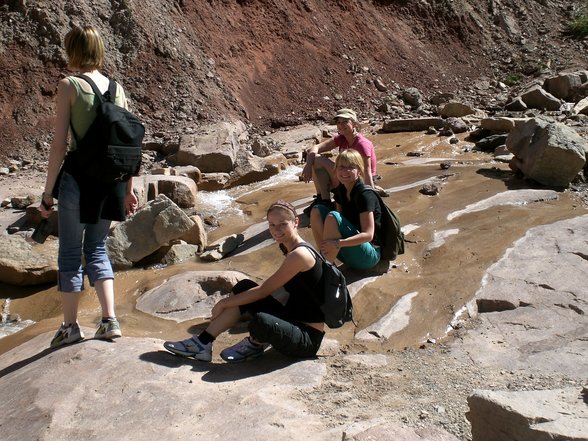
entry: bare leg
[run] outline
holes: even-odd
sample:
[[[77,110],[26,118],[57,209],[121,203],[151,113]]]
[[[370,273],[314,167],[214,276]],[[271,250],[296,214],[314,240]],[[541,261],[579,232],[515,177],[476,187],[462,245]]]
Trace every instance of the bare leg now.
[[[237,323],[238,323],[241,317],[241,313],[238,307],[231,307],[223,310],[221,314],[212,321],[210,323],[206,329],[206,332],[216,338],[219,334],[229,329]]]
[[[109,278],[107,279],[103,279],[95,281],[95,287],[98,298],[101,306],[103,318],[108,317],[115,317],[114,298],[114,286],[113,279]]]
[[[334,216],[328,214],[324,223],[323,236],[323,240],[341,239],[341,234],[339,230],[337,222]],[[323,253],[325,259],[331,262],[334,262],[337,256],[338,252],[337,250],[326,253]]]
[[[314,170],[313,180],[317,188],[317,192],[323,200],[330,200],[330,183],[331,179],[328,171],[321,167],[312,169]]]
[[[79,302],[81,296],[81,292],[62,292],[61,294],[63,313],[64,320],[65,326],[77,322],[77,317]]]
[[[320,156],[315,159],[313,170],[313,180],[322,199],[330,200],[330,189],[334,188],[338,183],[335,174],[334,162],[327,158]]]
[[[312,208],[310,215],[310,223],[316,247],[318,248],[323,239],[323,234],[324,224],[320,212],[317,208]]]

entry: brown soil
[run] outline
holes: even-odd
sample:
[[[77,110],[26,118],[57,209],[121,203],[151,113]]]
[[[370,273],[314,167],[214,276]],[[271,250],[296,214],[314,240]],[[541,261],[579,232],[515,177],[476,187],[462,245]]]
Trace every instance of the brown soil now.
[[[586,64],[586,44],[565,37],[565,24],[584,1],[510,0],[481,2],[465,1],[303,0],[279,2],[270,0],[142,2],[114,2],[96,18],[90,2],[55,1],[35,4],[14,0],[0,5],[0,136],[0,164],[13,157],[32,161],[32,166],[19,172],[18,179],[0,178],[0,196],[9,196],[35,188],[40,193],[51,135],[56,81],[67,72],[60,43],[71,22],[99,24],[110,51],[105,72],[124,83],[134,110],[146,120],[149,137],[175,137],[186,128],[222,119],[246,118],[259,129],[322,118],[341,106],[353,106],[367,119],[382,119],[377,110],[382,101],[396,102],[404,87],[418,87],[427,98],[438,92],[450,92],[491,112],[500,105],[497,89],[478,87],[517,74],[533,77]],[[318,408],[334,424],[378,417],[412,427],[439,425],[463,440],[470,439],[466,397],[476,388],[523,390],[561,387],[575,382],[560,375],[544,376],[522,371],[507,371],[454,358],[443,344],[418,344],[425,338],[442,339],[449,319],[471,296],[485,271],[526,228],[573,215],[577,205],[568,193],[556,203],[544,203],[538,208],[502,208],[491,215],[470,215],[452,225],[460,228],[460,239],[448,254],[424,249],[434,231],[446,229],[448,212],[519,184],[505,165],[488,166],[486,158],[467,157],[456,160],[440,198],[426,198],[415,188],[395,194],[390,201],[405,223],[421,224],[423,229],[410,235],[408,253],[401,259],[402,265],[392,271],[395,293],[410,292],[416,286],[426,294],[415,308],[426,312],[421,320],[415,320],[400,338],[366,345],[349,343],[350,327],[331,334],[344,345],[341,352],[323,359],[329,369],[322,385],[312,392],[300,393],[300,399],[312,408]],[[117,275],[117,312],[123,319],[125,335],[182,339],[190,329],[151,318],[133,309],[138,287],[145,288],[172,273],[197,268],[193,263],[156,271],[137,270]],[[12,311],[40,323],[3,340],[0,353],[41,333],[55,331],[60,315],[59,295],[55,287],[18,288],[1,286],[4,296],[13,298]],[[398,298],[383,295],[383,280],[373,284],[356,303],[360,327],[382,315]],[[416,168],[383,166],[383,188],[441,174],[437,165]],[[286,193],[290,199],[310,195],[309,187],[298,183],[255,196],[260,207],[265,200]],[[88,291],[81,304],[81,321],[89,326],[100,314],[94,294]],[[243,255],[226,264],[263,276],[269,270]],[[379,140],[380,160],[400,154],[395,146],[408,143],[389,134],[390,141]],[[387,366],[354,362],[352,356],[387,354]],[[508,17],[520,33],[510,37],[501,23]],[[449,268],[461,267],[460,284],[453,283]],[[372,80],[380,77],[389,90],[378,92]],[[242,335],[223,335],[222,348]],[[529,221],[522,225],[518,220],[523,216]],[[267,255],[279,258],[277,251]]]
[[[115,2],[96,13],[92,2],[59,0],[32,4],[18,1],[4,2],[0,9],[0,138],[0,162],[5,163],[9,157],[36,160],[45,159],[51,138],[57,80],[68,72],[61,43],[71,24],[95,24],[107,43],[108,57],[104,71],[125,85],[133,108],[145,120],[149,135],[174,136],[185,128],[220,119],[248,119],[255,127],[277,126],[330,116],[335,108],[354,106],[364,117],[383,117],[376,111],[383,102],[397,102],[402,89],[416,86],[426,98],[440,92],[452,92],[461,99],[494,109],[501,105],[497,90],[487,87],[519,75],[532,77],[586,65],[586,42],[573,40],[565,34],[568,21],[585,5],[583,1],[542,0],[538,1],[507,0],[499,2],[452,1],[334,0],[323,2],[312,0],[277,2],[271,0],[142,2]],[[379,92],[373,82],[379,78],[388,90]]]

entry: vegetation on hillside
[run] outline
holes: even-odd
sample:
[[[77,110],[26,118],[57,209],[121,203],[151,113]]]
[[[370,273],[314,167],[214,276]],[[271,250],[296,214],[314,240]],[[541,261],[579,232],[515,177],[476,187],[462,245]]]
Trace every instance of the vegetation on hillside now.
[[[588,3],[587,1],[585,6],[584,13],[577,15],[569,24],[569,33],[574,37],[579,39],[583,39],[588,37]]]

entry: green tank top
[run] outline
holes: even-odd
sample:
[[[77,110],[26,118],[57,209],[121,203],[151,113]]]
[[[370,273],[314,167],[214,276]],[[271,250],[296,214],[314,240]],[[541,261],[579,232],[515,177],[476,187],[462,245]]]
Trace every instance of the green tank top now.
[[[70,121],[73,128],[78,139],[82,138],[92,123],[96,116],[96,110],[99,104],[99,100],[92,91],[87,92],[81,87],[80,82],[82,80],[74,76],[66,77],[70,83],[73,84],[76,90],[76,98],[70,109]],[[126,97],[123,89],[118,83],[115,100],[115,104],[119,106],[124,107],[126,103]],[[72,135],[69,150],[75,150],[76,146],[76,139]]]

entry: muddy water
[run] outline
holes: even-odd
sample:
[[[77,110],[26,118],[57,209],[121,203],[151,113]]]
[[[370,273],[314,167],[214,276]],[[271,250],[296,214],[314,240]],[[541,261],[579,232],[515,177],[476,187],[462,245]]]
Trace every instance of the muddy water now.
[[[471,144],[462,140],[454,145],[434,135],[412,134],[371,135],[378,153],[378,173],[383,176],[378,185],[391,191],[386,203],[398,213],[407,232],[406,253],[397,259],[390,271],[348,272],[349,281],[357,282],[373,276],[379,276],[360,290],[354,299],[358,331],[379,319],[403,298],[411,298],[408,325],[387,340],[364,345],[376,350],[394,349],[419,345],[426,339],[445,339],[450,319],[475,295],[486,269],[503,255],[506,250],[531,227],[585,214],[587,210],[571,192],[561,192],[555,200],[516,205],[499,205],[454,217],[450,215],[472,204],[509,190],[530,188],[528,183],[513,174],[506,164],[495,162],[490,154],[470,151]],[[141,269],[118,273],[115,279],[117,310],[125,335],[164,338],[179,338],[202,327],[205,322],[198,320],[179,324],[151,317],[136,310],[134,306],[140,294],[180,272],[195,270],[227,269],[238,270],[261,279],[271,274],[282,255],[273,244],[212,263],[193,261],[165,268]],[[209,234],[210,241],[235,232],[241,232],[249,226],[263,221],[266,207],[277,198],[289,200],[300,208],[305,207],[314,191],[312,185],[298,181],[295,167],[274,181],[233,190],[217,195],[203,195],[202,207],[220,213],[222,226]],[[55,287],[19,288],[2,286],[2,296],[11,298],[10,311],[38,323],[0,340],[0,353],[42,332],[55,331],[60,321],[59,295]],[[93,290],[89,289],[82,296],[80,320],[83,326],[91,327],[99,320],[100,310]],[[343,342],[350,342],[355,330],[350,325],[328,333]],[[438,196],[427,196],[419,192],[423,182],[438,182],[442,188]],[[302,227],[301,233],[309,242],[312,238],[310,229]],[[262,243],[267,236],[261,234],[248,241]],[[441,170],[440,162],[451,163],[450,169]],[[410,152],[420,152],[422,157],[406,156]]]

